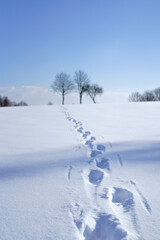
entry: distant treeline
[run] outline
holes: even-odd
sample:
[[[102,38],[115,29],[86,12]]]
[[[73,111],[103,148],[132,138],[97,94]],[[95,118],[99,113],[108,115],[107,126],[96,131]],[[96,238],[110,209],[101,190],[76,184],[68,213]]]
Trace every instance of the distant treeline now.
[[[28,104],[26,102],[22,101],[21,101],[18,103],[15,102],[10,100],[8,97],[4,96],[2,96],[4,97],[0,96],[0,107],[4,107],[17,106],[28,106]]]
[[[151,91],[146,91],[142,94],[141,94],[138,92],[134,92],[129,95],[129,101],[132,102],[140,102],[155,101],[160,101],[160,87],[158,88],[157,88]]]

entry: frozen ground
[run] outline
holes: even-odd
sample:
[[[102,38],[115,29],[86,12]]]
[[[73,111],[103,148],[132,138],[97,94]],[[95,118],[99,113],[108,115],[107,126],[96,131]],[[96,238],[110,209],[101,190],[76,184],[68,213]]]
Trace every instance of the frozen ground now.
[[[130,103],[126,104],[113,104],[56,106],[0,108],[0,240],[118,240],[122,239],[135,240],[160,240],[160,110],[160,103]]]

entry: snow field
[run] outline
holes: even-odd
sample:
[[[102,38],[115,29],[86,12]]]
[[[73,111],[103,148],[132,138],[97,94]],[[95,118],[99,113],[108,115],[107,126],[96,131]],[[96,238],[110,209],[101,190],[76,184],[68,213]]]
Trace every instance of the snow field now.
[[[142,104],[108,104],[73,106],[69,105],[64,107],[54,106],[0,109],[0,124],[1,128],[0,145],[0,231],[1,239],[24,240],[38,239],[49,240],[55,239],[104,240],[141,240],[160,239],[160,209],[159,205],[160,199],[159,189],[160,155],[160,130],[159,126],[160,118],[159,108],[160,104],[156,103]]]

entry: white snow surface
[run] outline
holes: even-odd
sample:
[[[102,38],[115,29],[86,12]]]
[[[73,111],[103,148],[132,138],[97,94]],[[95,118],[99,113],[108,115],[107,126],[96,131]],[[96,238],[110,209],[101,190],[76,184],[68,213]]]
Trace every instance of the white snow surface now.
[[[0,240],[6,240],[135,240],[160,240],[160,116],[160,103],[126,103],[124,104],[113,104],[50,106],[24,107],[0,108]]]

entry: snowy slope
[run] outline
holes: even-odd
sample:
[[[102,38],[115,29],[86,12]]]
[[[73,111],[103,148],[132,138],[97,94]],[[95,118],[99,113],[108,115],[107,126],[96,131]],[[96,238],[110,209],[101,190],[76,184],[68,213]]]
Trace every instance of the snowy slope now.
[[[123,239],[138,240],[160,240],[160,190],[159,186],[160,178],[160,103],[129,103],[127,104],[71,105],[62,107],[56,106],[5,108],[0,108],[0,232],[1,240],[59,240],[63,239],[74,240],[118,240]]]

